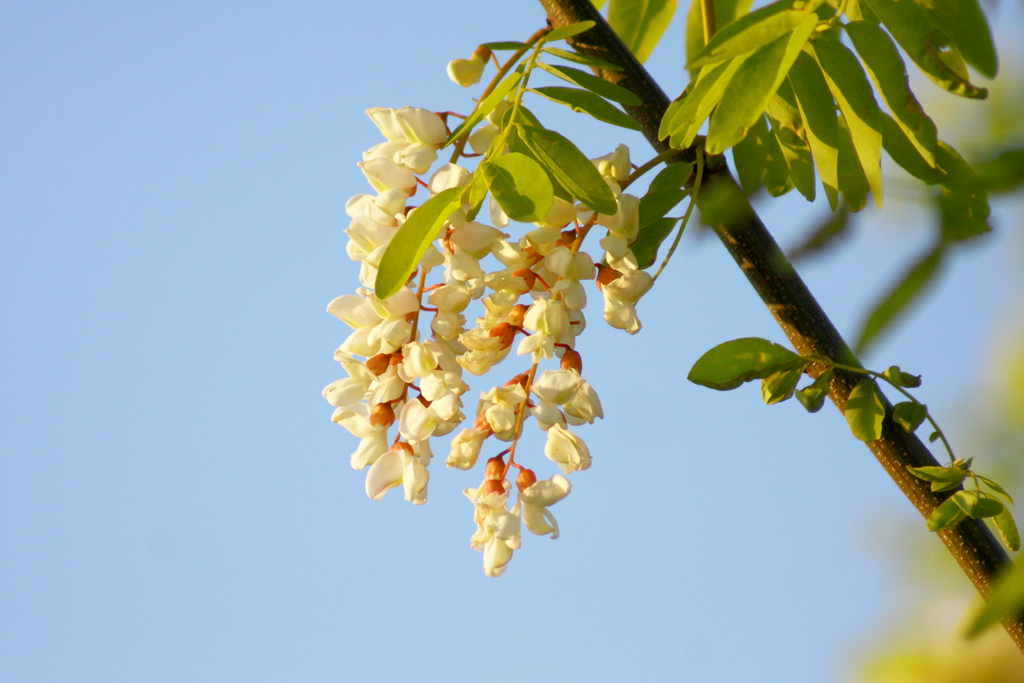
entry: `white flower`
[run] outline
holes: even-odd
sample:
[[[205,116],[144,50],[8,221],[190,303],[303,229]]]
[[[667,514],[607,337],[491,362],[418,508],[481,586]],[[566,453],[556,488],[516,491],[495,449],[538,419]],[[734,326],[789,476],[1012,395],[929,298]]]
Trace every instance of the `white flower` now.
[[[387,429],[383,426],[375,426],[370,423],[369,416],[369,408],[364,402],[343,408],[337,408],[332,416],[332,420],[345,428],[356,437],[361,439],[359,446],[350,456],[353,469],[359,470],[373,463],[388,450],[387,441]]]
[[[471,538],[471,545],[474,549],[483,551],[483,562],[485,575],[493,577],[499,576],[504,572],[514,550],[521,545],[520,519],[506,510],[508,482],[503,482],[506,489],[504,493],[492,492],[483,493],[483,489],[465,489],[464,493],[474,505],[474,519],[478,528]]]
[[[497,438],[503,441],[510,441],[513,436],[516,419],[516,410],[526,399],[526,392],[520,384],[516,383],[510,386],[500,387],[493,387],[487,392],[482,394],[477,406],[476,415],[483,415]]]
[[[464,186],[468,184],[473,176],[467,170],[456,164],[448,163],[436,170],[428,182],[428,187],[431,194],[435,195],[443,191],[451,188]]]
[[[439,115],[421,108],[405,107],[399,110],[381,107],[373,107],[365,112],[388,140],[405,142],[411,144],[419,144],[441,146],[447,138],[444,122]]]
[[[605,300],[604,311],[604,319],[613,327],[624,330],[631,334],[637,333],[641,328],[641,324],[636,314],[635,306],[640,297],[647,292],[653,282],[651,275],[645,271],[637,271],[633,273],[624,274],[608,283],[602,285],[601,289]]]
[[[469,87],[479,82],[484,69],[485,63],[484,59],[479,56],[475,55],[468,59],[455,59],[448,63],[447,68],[447,73],[450,79],[457,84],[463,87]]]
[[[565,306],[560,302],[542,298],[535,300],[526,313],[523,324],[524,328],[534,331],[532,335],[523,339],[516,352],[520,355],[533,354],[534,360],[541,358],[551,358],[554,350],[554,344],[562,337],[570,332],[570,323]]]
[[[564,476],[557,474],[547,480],[537,481],[519,493],[518,501],[521,506],[523,523],[530,532],[538,535],[551,534],[551,539],[556,539],[559,534],[558,526],[556,520],[547,508],[565,498],[571,492],[571,484]]]
[[[387,451],[372,464],[367,474],[365,489],[368,496],[374,500],[381,500],[386,492],[400,484],[404,485],[405,500],[417,505],[425,504],[427,496],[426,492],[429,474],[421,459],[415,456],[412,449],[406,444],[399,444],[399,448]]]
[[[625,181],[629,177],[631,169],[629,148],[623,144],[619,144],[614,151],[606,155],[591,160],[595,165],[602,176],[608,177],[620,183]]]
[[[546,456],[558,465],[562,472],[566,474],[575,471],[588,469],[591,464],[591,458],[588,448],[580,438],[559,424],[554,424],[547,431],[547,440],[544,451]]]
[[[373,158],[357,164],[363,172],[369,183],[376,191],[381,192],[392,189],[400,189],[411,195],[416,183],[414,172],[408,168],[401,166],[390,159],[384,158]]]
[[[488,435],[487,432],[466,428],[451,441],[451,451],[445,462],[448,467],[464,470],[468,470],[475,466],[477,460],[484,441]]]

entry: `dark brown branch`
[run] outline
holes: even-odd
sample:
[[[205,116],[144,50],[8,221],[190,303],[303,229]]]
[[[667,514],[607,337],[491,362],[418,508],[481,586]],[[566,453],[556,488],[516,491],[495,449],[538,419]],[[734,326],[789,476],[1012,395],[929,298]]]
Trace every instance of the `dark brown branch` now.
[[[731,174],[722,156],[709,159],[707,172],[698,197],[698,206],[800,355],[823,355],[843,364],[861,367],[859,362],[769,233]],[[586,20],[596,21],[596,27],[569,40],[577,51],[624,66],[623,72],[597,70],[598,75],[637,94],[643,104],[625,109],[641,126],[652,147],[659,152],[668,150],[668,143],[657,139],[658,127],[670,100],[599,14],[589,0],[541,0],[552,28]],[[891,406],[887,402],[882,438],[866,445],[918,511],[926,518],[953,492],[933,493],[928,484],[911,475],[905,466],[938,465],[928,448],[914,435],[907,433],[891,419]],[[991,593],[994,574],[1011,560],[982,521],[967,518],[954,529],[938,533],[941,540],[983,597]],[[840,411],[844,411],[848,395],[861,376],[852,373],[835,372],[829,395]],[[1005,620],[1004,625],[1019,648],[1024,652],[1024,619]],[[691,148],[679,158],[693,160],[695,153]]]

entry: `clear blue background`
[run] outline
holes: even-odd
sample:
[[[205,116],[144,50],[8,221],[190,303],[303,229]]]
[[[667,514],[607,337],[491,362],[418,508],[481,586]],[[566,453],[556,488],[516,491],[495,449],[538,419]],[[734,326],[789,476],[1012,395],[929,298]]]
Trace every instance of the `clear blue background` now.
[[[572,495],[554,509],[564,534],[556,541],[530,536],[501,579],[487,579],[469,545],[472,509],[460,492],[481,477],[433,464],[429,504],[415,509],[395,493],[375,504],[347,460],[356,442],[332,422],[320,388],[342,375],[330,356],[348,329],[323,310],[330,299],[355,289],[357,268],[344,254],[345,200],[367,188],[354,162],[381,137],[362,112],[372,105],[468,111],[468,94],[446,79],[444,65],[484,40],[523,39],[544,23],[538,3],[502,2],[280,3],[0,3],[0,679],[7,681],[115,681],[680,680],[813,682],[841,678],[855,647],[896,597],[883,565],[865,552],[867,522],[882,511],[904,521],[916,514],[831,407],[810,417],[794,402],[766,409],[753,387],[722,395],[685,382],[689,365],[708,347],[739,335],[784,338],[733,262],[713,237],[691,235],[640,310],[646,328],[635,338],[605,327],[595,306],[580,347],[608,418],[579,432],[595,455],[592,469],[575,475]],[[867,361],[925,373],[924,399],[959,433],[951,408],[983,368],[989,338],[1021,286],[1014,270],[1013,208],[1002,208],[995,236],[964,251],[939,287]],[[839,328],[851,336],[867,306],[931,234],[920,213],[894,205],[864,222],[841,256],[800,268]],[[538,105],[537,113],[596,157],[625,140],[639,163],[651,154],[637,134],[600,128],[579,115]],[[825,210],[789,196],[762,214],[780,241],[791,245]],[[677,22],[648,65],[672,95],[683,88],[681,25]],[[552,472],[535,437],[523,457],[545,477]]]

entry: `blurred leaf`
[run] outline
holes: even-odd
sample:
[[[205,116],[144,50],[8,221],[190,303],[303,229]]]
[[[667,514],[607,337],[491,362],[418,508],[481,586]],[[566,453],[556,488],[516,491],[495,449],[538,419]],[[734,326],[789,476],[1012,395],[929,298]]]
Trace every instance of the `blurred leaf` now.
[[[539,67],[564,80],[579,86],[600,96],[627,105],[640,105],[641,101],[635,94],[624,88],[609,82],[592,74],[570,67],[558,65],[550,65],[542,62],[538,62]]]
[[[595,21],[584,21],[571,24],[555,29],[546,35],[543,39],[546,42],[553,42],[577,35],[590,29],[595,25]]]
[[[897,124],[930,167],[935,167],[935,150],[937,141],[935,124],[925,113],[922,107],[910,89],[904,62],[891,38],[876,24],[866,21],[856,21],[847,25],[845,29],[872,79],[880,95],[892,114]]]
[[[793,185],[788,164],[783,150],[774,131],[768,129],[767,134],[766,157],[763,178],[764,185],[769,195],[773,197],[781,196],[793,189]]]
[[[611,0],[608,13],[608,23],[641,63],[645,62],[659,41],[671,21],[676,9],[676,0]]]
[[[665,168],[661,170],[649,184],[648,194],[668,190],[674,190],[682,188],[693,173],[694,168],[694,164],[690,162],[678,162],[667,164]]]
[[[971,98],[984,99],[987,95],[987,90],[974,86],[957,69],[950,66],[946,56],[954,52],[962,60],[952,40],[941,30],[933,26],[925,10],[915,2],[902,0],[864,0],[864,5],[869,6],[879,18],[896,41],[929,78],[953,94]]]
[[[671,135],[671,147],[678,149],[684,149],[690,146],[704,121],[721,99],[732,77],[743,64],[743,58],[738,58],[728,62],[722,63],[710,68],[703,69],[687,95],[682,100],[671,119],[668,111],[664,117],[659,132],[660,140]]]
[[[949,241],[959,241],[968,239],[992,231],[987,222],[990,210],[986,198],[974,196],[968,194],[943,190],[937,199],[940,212],[940,222],[943,239]]]
[[[687,64],[704,48],[703,14],[701,2],[697,0],[691,0],[688,13],[685,33],[686,55]],[[717,27],[723,27],[749,11],[752,0],[714,0],[715,19]],[[696,77],[696,70],[691,70],[691,78]]]
[[[762,379],[761,386],[762,398],[767,405],[772,405],[787,400],[791,398],[808,362],[801,359],[782,369],[776,371]]]
[[[925,289],[934,279],[943,260],[944,250],[939,246],[929,251],[925,256],[911,266],[898,282],[873,309],[859,334],[855,349],[858,354],[870,347],[882,333],[905,313],[909,306]]]
[[[914,433],[927,417],[927,407],[923,404],[907,401],[898,403],[894,407],[892,419],[899,424],[909,433]]]
[[[999,494],[1003,496],[1012,504],[1013,500],[1009,493],[1003,489],[1000,485],[988,478],[978,475],[977,475],[980,480],[990,488]]]
[[[767,160],[769,132],[765,117],[761,116],[750,129],[745,138],[734,146],[732,150],[735,168],[738,179],[744,191],[748,195],[753,194],[761,184]]]
[[[927,523],[927,528],[931,531],[938,531],[946,529],[952,529],[963,520],[966,516],[962,510],[951,497],[939,505],[928,518]]]
[[[718,390],[731,390],[745,382],[766,377],[777,370],[801,360],[797,354],[779,345],[760,338],[741,338],[718,345],[701,356],[691,369],[688,375],[689,381]]]
[[[930,0],[921,3],[935,25],[954,40],[965,61],[989,79],[995,78],[998,70],[998,61],[989,24],[977,0]]]
[[[815,196],[815,178],[813,161],[805,135],[805,130],[793,92],[788,80],[784,80],[776,93],[768,101],[766,112],[784,155],[794,187],[809,201],[813,201]]]
[[[1020,538],[1017,526],[1011,512],[1005,508],[1002,512],[993,517],[993,521],[1006,547],[1012,551],[1016,551],[1020,549]]]
[[[630,249],[634,255],[640,269],[645,269],[651,266],[656,260],[659,247],[671,232],[678,220],[674,218],[662,218],[654,221],[641,228],[636,241],[630,245]]]
[[[801,404],[808,412],[813,413],[817,412],[823,407],[825,399],[828,395],[829,384],[833,376],[833,370],[830,368],[824,371],[812,384],[796,392],[796,397]]]
[[[849,129],[844,118],[840,116],[837,120],[837,133],[836,137],[837,157],[837,175],[840,192],[849,211],[855,213],[864,208],[869,190],[868,182],[854,146]]]
[[[884,406],[879,396],[873,380],[869,379],[863,379],[856,384],[848,396],[845,409],[845,416],[851,431],[857,439],[867,442],[875,441],[881,437],[882,422],[885,415]]]
[[[1024,570],[1019,566],[1008,562],[1006,567],[1001,571],[986,604],[971,622],[966,631],[966,637],[973,638],[991,626],[995,625],[1001,619],[1016,616],[1024,610]]]
[[[937,441],[940,437],[940,435],[937,431],[931,433],[928,438],[929,443],[933,443]]]
[[[1004,151],[991,160],[979,163],[975,163],[973,167],[979,176],[983,184],[989,192],[998,193],[1014,191],[1024,185],[1024,147]]]
[[[617,202],[610,189],[593,164],[574,144],[556,132],[525,125],[517,125],[517,131],[532,151],[539,162],[544,166],[578,199],[591,208],[605,215],[614,215],[618,209]]]
[[[529,157],[519,153],[511,152],[495,159],[486,165],[483,174],[488,187],[498,204],[510,219],[523,222],[531,222],[543,220],[553,204],[553,187],[541,165]]]
[[[588,114],[600,121],[632,130],[641,130],[641,125],[631,117],[601,97],[587,90],[557,86],[549,86],[529,89],[550,100],[564,105],[577,112]]]
[[[942,186],[950,190],[968,193],[976,193],[984,189],[979,176],[974,170],[953,147],[942,141],[938,141],[936,149],[936,162],[944,174],[940,182]]]
[[[779,0],[740,17],[724,26],[718,26],[718,30],[705,47],[687,63],[687,68],[691,70],[724,61],[759,49],[775,41],[794,30],[806,20],[815,7],[821,4],[821,0],[813,0],[807,3],[800,0]],[[799,5],[801,9],[793,9]]]
[[[828,215],[814,227],[802,243],[792,249],[788,254],[788,258],[793,261],[818,253],[833,245],[838,240],[847,233],[852,224],[844,203],[836,212]]]
[[[840,42],[829,40],[817,40],[813,48],[826,79],[850,132],[853,145],[868,184],[878,206],[882,206],[882,180],[880,163],[882,139],[879,109],[870,84],[856,56]]]
[[[788,78],[793,89],[802,118],[805,123],[807,140],[817,167],[830,208],[834,211],[838,208],[838,128],[835,102],[827,82],[816,60],[806,52],[800,52],[790,70]]]
[[[892,117],[884,112],[880,112],[880,120],[883,146],[890,158],[911,175],[928,184],[933,185],[941,181],[941,171],[929,165],[928,161],[921,155],[920,149],[913,144],[912,140]]]
[[[784,81],[789,70],[817,24],[817,16],[810,13],[803,15],[803,21],[791,32],[760,48],[745,59],[727,86],[717,109],[712,115],[705,144],[708,154],[718,155],[742,140],[764,110],[773,95]]]
[[[1006,509],[1000,501],[990,494],[961,490],[953,494],[952,498],[965,514],[973,518],[991,517],[997,515]]]
[[[386,299],[400,290],[406,283],[426,251],[428,246],[437,236],[444,223],[452,212],[460,206],[460,196],[465,188],[455,187],[444,191],[428,199],[411,213],[408,218],[400,227],[385,250],[380,262],[375,282],[375,294],[380,299]]]
[[[940,467],[936,466],[916,467],[907,466],[907,469],[918,478],[931,483],[931,490],[936,492],[948,490],[960,486],[969,473],[965,470],[953,467]]]
[[[514,72],[508,76],[486,97],[482,100],[472,114],[463,121],[449,136],[442,148],[449,145],[469,131],[486,116],[491,113],[498,104],[518,83],[522,76],[521,72]]]
[[[920,387],[922,383],[921,376],[904,372],[897,366],[890,366],[883,374],[888,381],[895,386],[901,387],[914,388]]]
[[[606,1],[607,0],[591,0],[592,3],[595,8],[595,9],[600,10],[604,5]]]
[[[608,61],[574,52],[567,51],[559,48],[545,46],[542,51],[572,62],[578,63],[595,68],[616,71],[620,71],[624,68]]]
[[[649,192],[641,198],[639,209],[639,225],[641,230],[651,223],[662,218],[677,205],[689,193],[680,189],[669,189],[653,192]]]
[[[486,47],[494,51],[528,49],[530,46],[525,43],[516,41],[495,41],[481,44],[481,47]]]

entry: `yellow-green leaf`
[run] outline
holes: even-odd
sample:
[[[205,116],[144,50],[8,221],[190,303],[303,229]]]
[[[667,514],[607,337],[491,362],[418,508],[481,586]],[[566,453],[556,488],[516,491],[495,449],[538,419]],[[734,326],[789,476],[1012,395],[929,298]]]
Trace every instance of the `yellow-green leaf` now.
[[[645,62],[659,41],[671,21],[676,9],[676,0],[611,0],[608,13],[608,23],[641,63]]]
[[[862,441],[870,442],[881,438],[882,422],[885,414],[884,407],[873,380],[869,379],[863,379],[856,384],[848,396],[845,408],[845,416],[849,427],[856,438]]]
[[[813,201],[815,197],[815,175],[811,152],[807,142],[803,122],[791,87],[788,80],[784,80],[776,94],[769,99],[766,111],[773,131],[779,142],[795,188],[809,201]]]
[[[692,70],[727,60],[737,56],[755,51],[789,33],[802,24],[817,6],[821,4],[821,0],[812,0],[808,3],[801,0],[779,0],[740,17],[724,26],[719,26],[717,31],[705,47],[687,63],[687,68]]]
[[[928,0],[921,3],[933,22],[937,26],[953,39],[966,62],[990,79],[995,78],[998,70],[998,61],[989,25],[984,13],[977,0]]]
[[[518,83],[522,76],[521,72],[514,72],[508,76],[486,97],[481,101],[477,107],[449,136],[442,148],[447,146],[470,131],[501,102],[504,98]]]
[[[538,66],[559,78],[592,92],[602,97],[627,105],[640,105],[641,101],[634,93],[622,87],[609,82],[592,74],[571,67],[560,65],[551,65],[538,61]]]
[[[876,203],[880,207],[883,201],[881,168],[880,164],[881,156],[882,138],[879,109],[870,84],[856,56],[837,40],[817,40],[812,46],[832,93],[846,122],[856,154]]]
[[[775,133],[769,128],[767,136],[765,168],[763,178],[764,185],[769,195],[773,197],[781,196],[792,190],[794,186],[790,175],[790,170],[785,157],[785,153]]]
[[[823,372],[812,384],[796,392],[796,396],[798,400],[808,412],[813,413],[817,412],[823,407],[825,399],[828,395],[829,385],[833,376],[833,370],[830,368]]]
[[[651,266],[656,260],[659,247],[671,232],[679,218],[661,218],[653,221],[640,229],[637,239],[630,245],[630,249],[634,255],[640,269],[645,269]]]
[[[550,100],[564,105],[577,112],[585,113],[603,122],[633,130],[641,131],[641,126],[630,116],[613,105],[603,98],[587,90],[558,86],[532,88],[530,90]]]
[[[528,222],[540,221],[546,216],[553,202],[553,186],[540,164],[529,157],[519,153],[512,152],[496,158],[485,166],[483,174],[491,194],[508,217],[515,221]]]
[[[943,260],[944,251],[940,246],[931,250],[909,268],[894,286],[873,309],[866,321],[855,345],[856,352],[860,353],[869,348],[885,330],[903,314],[909,306],[924,290],[927,285],[932,282]]]
[[[618,210],[618,205],[614,195],[591,161],[570,141],[555,131],[517,124],[516,131],[533,153],[534,157],[575,197],[591,208],[603,214],[614,215]]]
[[[766,377],[777,370],[801,361],[800,356],[782,346],[760,338],[741,338],[720,344],[707,352],[694,364],[688,375],[689,381],[718,390],[731,390],[745,382]]]
[[[828,84],[815,59],[807,51],[801,51],[790,70],[788,78],[795,94],[802,118],[805,123],[807,140],[831,209],[835,211],[838,206],[839,181],[838,174],[838,128],[835,102]]]
[[[755,122],[748,132],[747,136],[733,147],[732,151],[737,177],[746,194],[751,195],[760,185],[765,172],[768,152],[768,138],[770,134],[764,115]]]
[[[622,67],[607,61],[586,55],[557,48],[547,46],[542,48],[542,52],[548,53],[566,60],[592,67],[614,71],[623,71]]]
[[[704,36],[702,3],[698,0],[692,0],[689,7],[685,34],[686,54],[686,61],[691,62],[705,46]],[[752,0],[714,0],[714,13],[717,27],[723,27],[749,11]],[[697,77],[697,69],[691,69],[691,78]]]
[[[1020,549],[1020,536],[1014,519],[1009,509],[1004,507],[1004,511],[993,517],[993,521],[1005,545],[1012,551],[1016,551]]]
[[[927,523],[927,528],[931,531],[936,531],[953,528],[967,516],[951,497],[939,505],[928,518]]]
[[[881,112],[879,121],[881,126],[883,147],[893,161],[913,176],[929,184],[934,184],[940,181],[942,172],[931,166],[927,160],[923,157],[919,148],[912,142],[913,138],[908,136],[904,129],[888,114]]]
[[[770,99],[785,79],[790,67],[815,28],[817,21],[816,14],[804,14],[801,23],[791,32],[762,47],[746,58],[727,86],[717,109],[711,118],[706,144],[707,154],[719,154],[743,139],[749,129],[754,125]]]
[[[1024,609],[1024,567],[1009,562],[1001,569],[992,592],[988,597],[987,603],[976,615],[966,630],[965,635],[969,638],[975,637],[988,628],[998,623],[1000,619],[1018,616]]]
[[[762,379],[761,388],[762,398],[767,405],[772,405],[787,400],[792,397],[798,382],[806,366],[806,361],[800,360],[789,366],[774,372]]]
[[[870,189],[845,120],[840,114],[837,120],[837,174],[840,192],[849,211],[853,213],[860,211],[866,204],[867,195]]]
[[[666,135],[671,135],[670,143],[673,148],[684,149],[690,146],[704,121],[719,102],[733,76],[742,65],[746,57],[739,57],[729,62],[725,62],[702,70],[690,92],[682,100],[667,126],[663,120],[663,130],[667,130]]]
[[[378,298],[385,299],[399,291],[406,283],[426,251],[428,246],[436,237],[447,219],[460,205],[460,196],[465,188],[456,187],[443,191],[427,200],[420,206],[411,212],[408,218],[401,226],[385,250],[380,262],[375,282],[375,293]]]
[[[594,27],[596,22],[588,20],[574,23],[555,29],[546,35],[543,39],[546,42],[553,42],[577,35],[586,31]]]
[[[893,414],[893,420],[899,424],[909,433],[914,433],[927,417],[927,407],[923,404],[917,403],[910,401],[897,403],[894,407]]]

